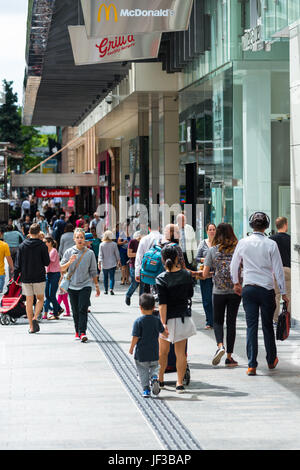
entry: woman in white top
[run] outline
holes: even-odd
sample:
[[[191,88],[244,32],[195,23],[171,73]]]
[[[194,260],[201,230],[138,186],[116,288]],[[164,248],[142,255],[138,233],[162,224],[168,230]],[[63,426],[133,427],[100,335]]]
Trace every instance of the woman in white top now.
[[[100,272],[103,268],[105,294],[108,294],[108,280],[110,277],[110,291],[111,295],[114,295],[115,274],[116,268],[120,261],[120,256],[118,247],[116,242],[113,241],[113,233],[109,230],[103,233],[102,241],[99,247],[98,265]]]

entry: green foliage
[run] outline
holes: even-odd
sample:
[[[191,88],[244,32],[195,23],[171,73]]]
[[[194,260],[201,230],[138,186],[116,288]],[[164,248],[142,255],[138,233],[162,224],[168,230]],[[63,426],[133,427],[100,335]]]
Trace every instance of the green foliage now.
[[[13,82],[7,82],[5,79],[3,82],[5,99],[5,103],[0,108],[0,140],[4,142],[9,142],[15,146],[14,150],[25,155],[23,160],[15,160],[11,158],[8,159],[8,173],[19,165],[22,167],[22,171],[26,171],[41,162],[43,158],[34,155],[32,149],[39,147],[48,147],[48,136],[39,134],[39,130],[32,126],[24,126],[22,123],[22,109],[17,104],[18,101],[17,94],[13,92]]]

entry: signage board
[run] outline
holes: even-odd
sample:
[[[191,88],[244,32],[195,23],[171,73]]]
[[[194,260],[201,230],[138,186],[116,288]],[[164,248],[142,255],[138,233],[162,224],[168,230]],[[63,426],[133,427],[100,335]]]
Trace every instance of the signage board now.
[[[86,65],[90,64],[114,62],[157,58],[160,46],[161,38],[161,33],[135,34],[122,34],[114,37],[110,36],[98,38],[87,38],[85,26],[69,26],[69,31],[74,57],[75,65]]]
[[[47,189],[41,188],[43,189],[36,189],[35,192],[35,196],[38,198],[43,198],[66,197],[70,198],[71,197],[75,197],[75,190],[73,189]]]
[[[193,4],[193,0],[150,0],[117,0],[112,1],[108,0],[104,1],[100,0],[81,0],[86,30],[88,38],[97,37],[116,36],[126,34],[131,34],[161,32],[178,31],[187,30],[189,25],[190,16]]]

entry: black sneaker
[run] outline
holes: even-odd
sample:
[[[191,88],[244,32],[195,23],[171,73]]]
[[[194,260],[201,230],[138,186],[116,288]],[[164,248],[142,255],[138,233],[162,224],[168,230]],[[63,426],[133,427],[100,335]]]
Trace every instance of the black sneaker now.
[[[60,316],[64,311],[65,310],[61,307],[58,311],[57,317],[58,316]]]
[[[181,386],[176,386],[176,393],[179,393],[180,394],[185,392],[185,389],[183,385],[179,385]]]
[[[212,363],[213,365],[217,365],[219,364],[221,359],[225,353],[225,349],[223,345],[221,348],[218,348],[213,358]]]
[[[34,331],[35,332],[39,332],[40,330],[39,324],[37,320],[32,320]]]
[[[131,302],[131,301],[130,297],[126,296],[125,299],[125,301],[126,305],[130,306]]]
[[[236,361],[231,357],[230,359],[228,358],[226,358],[225,362],[225,366],[228,367],[234,367],[238,366],[238,362]]]
[[[110,294],[113,295],[115,295],[113,290],[110,290]]]

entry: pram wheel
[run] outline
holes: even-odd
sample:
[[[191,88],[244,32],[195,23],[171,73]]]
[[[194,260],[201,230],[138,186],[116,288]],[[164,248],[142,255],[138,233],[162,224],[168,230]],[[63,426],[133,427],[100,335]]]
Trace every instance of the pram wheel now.
[[[1,325],[4,325],[4,318],[3,320],[4,315],[2,314],[1,313],[0,320]]]
[[[17,319],[13,317],[10,317],[10,321],[13,325],[14,324],[17,322]]]
[[[2,320],[3,322],[2,324],[7,326],[8,325],[10,324],[10,319],[9,315],[5,314],[2,316]]]
[[[186,371],[183,381],[184,385],[188,386],[190,382],[190,370],[188,364],[186,370]]]

